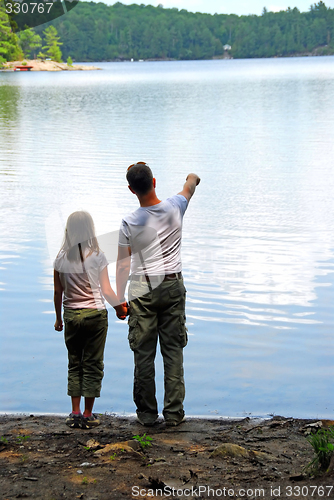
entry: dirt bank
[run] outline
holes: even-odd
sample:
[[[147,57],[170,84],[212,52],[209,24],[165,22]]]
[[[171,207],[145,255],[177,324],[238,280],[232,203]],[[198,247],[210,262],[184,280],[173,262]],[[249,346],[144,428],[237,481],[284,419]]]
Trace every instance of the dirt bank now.
[[[23,66],[32,67],[30,71],[63,71],[63,70],[67,71],[90,70],[98,70],[101,69],[93,66],[81,65],[77,65],[69,66],[65,63],[59,63],[54,61],[34,60],[26,60],[24,61],[17,61],[4,63],[4,67],[10,70],[14,70],[18,66],[22,66],[22,63],[27,63]]]
[[[46,499],[72,499],[103,500],[127,498],[223,498],[245,499],[266,498],[298,498],[303,499],[334,498],[334,474],[330,473],[314,478],[302,474],[303,469],[314,457],[313,450],[305,437],[310,421],[277,417],[263,421],[247,418],[240,421],[189,419],[176,428],[167,428],[162,421],[152,428],[143,427],[133,419],[101,415],[102,425],[94,430],[69,429],[64,423],[64,418],[51,416],[0,416],[0,497],[4,499],[23,498]],[[145,431],[152,439],[152,445],[142,450],[134,435],[144,436]],[[322,420],[323,426],[334,423]]]

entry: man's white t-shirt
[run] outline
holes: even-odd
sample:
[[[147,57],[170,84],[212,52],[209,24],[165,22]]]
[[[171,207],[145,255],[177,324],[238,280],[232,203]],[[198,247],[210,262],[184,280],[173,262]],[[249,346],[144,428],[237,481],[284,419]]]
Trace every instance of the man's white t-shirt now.
[[[181,255],[182,220],[188,205],[187,199],[182,195],[175,195],[155,205],[147,207],[140,207],[134,212],[123,219],[121,225],[119,235],[119,246],[131,247],[131,275],[135,275],[162,276],[168,274],[176,273],[182,271]]]
[[[99,277],[101,272],[108,264],[107,258],[101,250],[98,254],[94,251],[89,256],[87,250],[85,253],[84,266],[81,261],[77,262],[69,261],[65,251],[61,251],[54,262],[54,269],[59,272],[60,281],[64,290],[63,304],[65,308],[74,309],[84,309],[88,308],[97,309],[105,309],[105,302],[101,291]]]

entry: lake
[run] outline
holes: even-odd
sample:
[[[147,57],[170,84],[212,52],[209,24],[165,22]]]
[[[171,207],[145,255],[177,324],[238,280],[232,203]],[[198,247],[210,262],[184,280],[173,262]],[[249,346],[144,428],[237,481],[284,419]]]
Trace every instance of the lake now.
[[[54,331],[52,262],[58,250],[67,216],[75,210],[86,209],[93,215],[99,236],[111,232],[110,240],[115,239],[122,215],[137,208],[137,200],[128,190],[125,175],[127,166],[137,161],[147,161],[157,179],[157,194],[161,199],[180,192],[188,172],[196,172],[202,179],[185,215],[182,253],[184,278],[187,291],[187,319],[189,342],[185,350],[186,415],[233,417],[280,415],[307,418],[333,418],[334,360],[333,309],[334,291],[334,57],[276,59],[124,63],[96,63],[103,71],[0,73],[0,347],[0,412],[68,413],[71,401],[67,395],[67,355],[62,333]],[[132,397],[133,359],[127,340],[127,324],[116,319],[111,308],[102,394],[94,410],[127,415],[135,412]],[[157,389],[160,413],[164,396],[161,354],[157,356]],[[107,248],[111,283],[115,283],[115,247]]]

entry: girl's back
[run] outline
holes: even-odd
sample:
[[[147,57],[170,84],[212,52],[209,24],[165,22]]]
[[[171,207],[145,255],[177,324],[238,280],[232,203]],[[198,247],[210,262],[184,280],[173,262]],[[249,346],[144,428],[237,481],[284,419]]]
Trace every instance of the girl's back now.
[[[76,309],[90,308],[91,309],[101,309],[105,308],[105,302],[101,290],[99,277],[102,270],[108,266],[108,262],[103,252],[91,252],[87,249],[83,256],[83,261],[70,261],[66,251],[62,250],[57,257],[54,264],[55,270],[59,272],[60,280],[64,290],[63,304],[65,308]]]

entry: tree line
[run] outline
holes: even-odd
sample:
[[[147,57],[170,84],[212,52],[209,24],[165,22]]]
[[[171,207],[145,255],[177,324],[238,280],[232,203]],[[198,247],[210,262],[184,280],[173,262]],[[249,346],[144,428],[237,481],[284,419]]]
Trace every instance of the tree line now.
[[[54,36],[61,40],[62,45],[61,50],[64,58],[71,57],[77,61],[101,61],[139,59],[208,59],[227,55],[226,46],[230,46],[229,55],[235,58],[251,58],[295,55],[315,51],[320,55],[334,54],[334,9],[328,8],[323,1],[311,5],[308,12],[301,12],[296,8],[273,13],[264,8],[261,16],[251,15],[246,16],[193,13],[175,8],[169,9],[135,4],[127,6],[119,2],[111,6],[101,3],[81,2],[67,14],[45,25],[37,27],[33,33],[41,38],[41,45],[46,46],[46,27],[51,24],[56,30]],[[6,58],[13,57],[14,48],[9,50],[9,44],[13,44],[16,35],[18,50],[22,49],[21,34],[17,35],[1,30],[2,19],[0,6],[0,57]],[[30,57],[36,55],[36,48],[32,47],[29,53]]]

